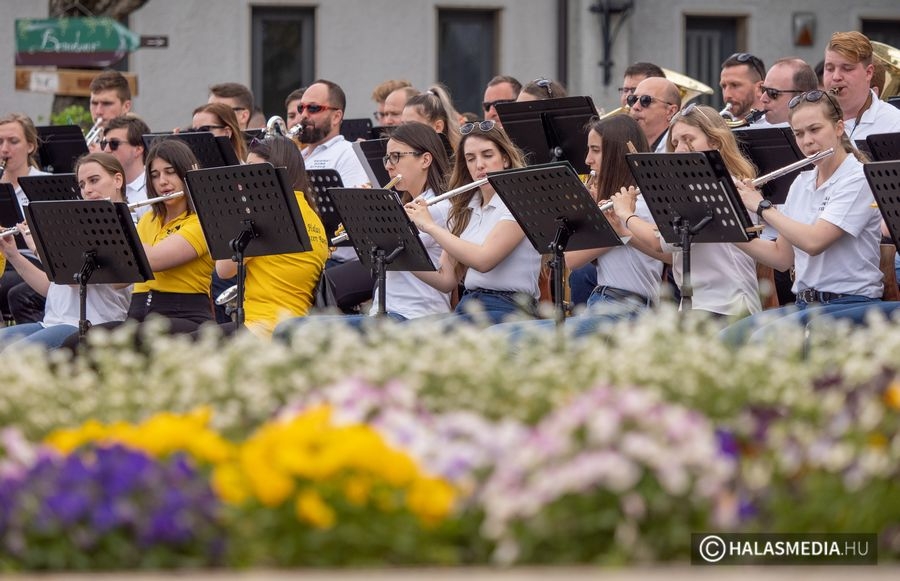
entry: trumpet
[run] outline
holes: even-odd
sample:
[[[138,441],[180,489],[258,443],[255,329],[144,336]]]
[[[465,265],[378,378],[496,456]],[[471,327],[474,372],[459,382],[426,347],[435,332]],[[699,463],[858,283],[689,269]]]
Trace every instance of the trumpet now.
[[[141,201],[130,203],[128,205],[129,210],[134,210],[146,206],[165,201],[182,197],[184,195],[184,191],[178,191]]]
[[[282,136],[290,138],[294,138],[302,132],[303,128],[302,122],[295,125],[288,129],[286,123],[282,117],[276,115],[269,118],[266,125],[265,132],[265,138],[270,138],[276,136]]]
[[[814,162],[821,160],[834,154],[834,148],[829,148],[818,153],[795,162],[752,180],[751,185],[754,187],[759,187],[773,180],[783,176]]]
[[[102,122],[104,121],[102,117],[96,120],[93,126],[86,135],[85,139],[87,147],[90,148],[98,142],[103,132]]]
[[[339,234],[331,239],[331,245],[334,246],[345,241],[349,240],[349,236],[344,229],[343,224],[341,224],[338,229]],[[402,178],[402,174],[397,174],[394,178],[389,181],[382,189],[390,189],[400,182]]]

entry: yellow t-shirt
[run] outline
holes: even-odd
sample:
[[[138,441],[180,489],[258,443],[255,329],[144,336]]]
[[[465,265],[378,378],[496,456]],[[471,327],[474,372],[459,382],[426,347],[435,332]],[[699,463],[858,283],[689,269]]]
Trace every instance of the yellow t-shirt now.
[[[264,336],[270,335],[280,318],[306,315],[314,299],[313,294],[327,259],[329,241],[326,236],[324,227],[319,217],[305,199],[303,193],[298,191],[295,195],[313,249],[308,252],[254,257],[246,259],[245,302],[245,324],[254,333]]]
[[[198,257],[177,267],[162,271],[154,272],[154,279],[134,285],[134,293],[153,291],[172,293],[209,294],[211,279],[214,263],[210,256],[197,213],[185,212],[164,226],[161,218],[155,218],[153,212],[148,212],[141,217],[137,226],[138,235],[143,244],[154,246],[174,233],[185,239],[197,251]]]

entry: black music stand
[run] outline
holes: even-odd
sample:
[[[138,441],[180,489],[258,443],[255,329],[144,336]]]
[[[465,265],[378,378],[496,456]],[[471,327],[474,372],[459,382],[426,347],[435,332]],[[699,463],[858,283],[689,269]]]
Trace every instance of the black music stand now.
[[[3,182],[0,186],[0,227],[7,228],[14,227],[24,219],[13,185]],[[23,250],[28,248],[22,236],[16,235],[17,248]]]
[[[88,153],[85,137],[80,127],[76,125],[64,125],[60,126],[42,126],[36,127],[39,146],[37,152],[38,164],[42,170],[53,173],[66,172],[72,172],[76,160],[83,155]]]
[[[648,153],[626,154],[628,164],[664,240],[682,248],[683,280],[681,292],[684,309],[691,309],[692,291],[690,279],[690,248],[693,243],[748,242],[762,228],[753,224],[718,150],[687,153]]]
[[[75,173],[58,174],[35,176],[24,176],[18,180],[29,203],[47,201],[82,200]]]
[[[126,204],[97,201],[50,201],[30,203],[25,209],[30,229],[48,278],[57,284],[70,285],[73,281],[79,285],[79,337],[83,339],[90,325],[86,315],[87,284],[108,284],[144,282],[154,277]]]
[[[503,171],[488,174],[489,181],[524,231],[532,245],[541,253],[550,252],[553,256],[551,262],[556,320],[557,325],[561,325],[565,317],[566,307],[564,300],[564,255],[565,251],[618,246],[624,244],[570,165],[564,162]]]
[[[266,133],[266,129],[250,129],[246,130],[243,130],[242,133],[246,146],[249,148],[254,140],[261,140],[265,139]]]
[[[527,102],[497,103],[496,108],[504,129],[514,143],[525,152],[529,165],[540,164],[565,160],[571,164],[579,174],[587,174],[589,170],[585,162],[587,150],[585,127],[591,119],[597,116],[597,111],[590,97],[584,96],[568,97]]]
[[[388,138],[382,139],[372,139],[353,142],[352,147],[363,167],[371,184],[385,184],[389,182],[390,177],[384,165],[383,159],[386,153],[386,149]]]
[[[343,220],[344,226],[361,262],[372,271],[381,299],[377,314],[382,317],[386,315],[386,270],[403,271],[435,271],[434,266],[420,238],[418,231],[406,213],[395,192],[383,189],[361,188],[336,188],[331,190],[331,196]]]
[[[867,136],[865,141],[868,147],[868,152],[874,161],[888,161],[900,159],[900,132],[891,133],[875,134]]]
[[[891,160],[864,164],[864,173],[895,246],[900,250],[900,160]]]
[[[759,175],[764,175],[800,160],[805,157],[797,145],[791,129],[784,127],[735,130],[734,134],[743,155],[751,160],[757,168]],[[812,164],[770,181],[762,186],[761,191],[764,197],[776,204],[783,204],[787,197],[791,184],[800,172],[812,168]]]
[[[305,252],[313,249],[292,187],[283,168],[274,168],[270,163],[261,163],[190,171],[185,178],[190,197],[203,227],[204,236],[212,258],[216,260],[231,259],[237,263],[237,292],[236,323],[239,329],[244,322],[244,259],[248,257]]]
[[[322,220],[329,241],[336,236],[341,224],[341,217],[329,192],[329,188],[342,188],[343,184],[339,173],[333,169],[318,169],[316,170],[307,170],[308,179],[315,196],[316,205],[319,215]],[[349,240],[333,245],[343,247],[352,246]]]
[[[195,132],[190,131],[177,133],[155,133],[145,134],[141,137],[148,152],[154,141],[158,139],[165,139],[174,138],[179,139],[186,143],[192,151],[200,164],[201,168],[210,168],[237,165],[241,163],[236,154],[229,138],[222,136],[215,136],[210,132]]]
[[[369,139],[373,125],[371,119],[367,118],[356,118],[354,119],[343,119],[341,123],[340,134],[344,136],[347,141],[354,142],[360,139]]]

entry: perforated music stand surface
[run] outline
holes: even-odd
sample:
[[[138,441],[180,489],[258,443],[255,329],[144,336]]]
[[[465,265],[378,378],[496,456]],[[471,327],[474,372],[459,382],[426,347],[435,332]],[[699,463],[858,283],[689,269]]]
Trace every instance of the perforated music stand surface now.
[[[390,263],[386,265],[386,270],[405,271],[434,271],[435,269],[414,225],[406,213],[395,192],[383,189],[361,188],[332,188],[331,195],[338,212],[342,216],[345,229],[363,264],[370,268],[374,268],[370,249],[377,248],[390,252],[402,243],[405,249]]]
[[[734,134],[737,139],[739,147],[743,155],[751,160],[757,168],[759,175],[764,175],[798,161],[804,157],[796,142],[791,129],[783,127],[735,130]],[[813,167],[810,165],[770,181],[762,186],[761,190],[764,197],[776,204],[784,204],[791,185],[799,173]]]
[[[245,257],[304,252],[313,249],[292,187],[288,182],[283,168],[274,168],[269,162],[249,165],[230,166],[189,171],[185,178],[189,194],[202,225],[208,248],[213,259],[231,259],[234,253],[230,242],[243,231],[245,221],[251,221],[255,236],[244,253]]]
[[[865,175],[894,244],[900,251],[900,160],[887,161],[868,163],[863,166]]]
[[[866,143],[871,157],[876,161],[888,161],[900,159],[900,131],[893,133],[873,134],[866,137]]]
[[[181,133],[157,133],[143,134],[142,139],[147,151],[151,148],[155,140],[175,138],[185,142],[192,151],[203,169],[236,165],[241,164],[228,137],[220,136],[215,136],[210,132],[183,132]]]
[[[73,170],[75,161],[83,155],[88,153],[85,137],[80,127],[76,125],[63,125],[61,126],[40,126],[36,127],[39,143],[37,153],[40,169],[53,173],[68,172]]]
[[[307,171],[307,176],[314,194],[318,212],[325,228],[329,240],[335,237],[341,223],[341,217],[329,192],[330,188],[342,188],[343,184],[339,173],[333,169],[313,169]],[[348,240],[337,244],[336,246],[348,247],[353,245]]]
[[[3,182],[0,186],[0,227],[7,228],[15,226],[24,219],[13,185]],[[17,246],[20,250],[28,248],[22,236],[15,235]]]
[[[547,100],[496,104],[496,108],[504,129],[514,143],[525,152],[529,165],[541,164],[553,161],[567,160],[579,174],[586,174],[589,170],[585,162],[587,148],[585,127],[590,120],[598,115],[590,96],[575,96]],[[550,150],[556,147],[561,148],[560,155],[554,160]]]
[[[713,220],[692,238],[694,243],[711,242],[747,242],[751,236],[748,230],[754,226],[718,150],[686,153],[648,153],[626,154],[628,164],[661,234],[667,242],[678,244],[680,237],[675,230],[675,219],[680,216],[694,226],[709,215]]]
[[[19,181],[23,191],[30,203],[49,201],[82,200],[75,173],[70,173],[37,176],[23,176]]]
[[[383,160],[386,153],[388,138],[382,139],[371,139],[352,143],[352,147],[363,167],[371,184],[385,184],[389,182],[390,177],[384,165]]]

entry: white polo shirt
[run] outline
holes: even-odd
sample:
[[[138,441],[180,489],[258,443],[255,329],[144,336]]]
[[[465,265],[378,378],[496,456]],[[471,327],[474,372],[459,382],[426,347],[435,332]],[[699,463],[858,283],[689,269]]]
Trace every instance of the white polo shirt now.
[[[887,102],[880,100],[871,89],[872,104],[863,114],[858,124],[854,119],[844,120],[845,131],[853,144],[858,140],[864,140],[868,135],[876,134],[900,132],[900,110]]]
[[[662,268],[662,263],[627,244],[628,245],[614,247],[597,259],[597,286],[609,286],[639,294],[650,299],[655,303],[658,302]],[[638,195],[635,212],[639,218],[650,223],[655,223],[643,196]]]
[[[812,224],[821,218],[839,227],[846,233],[819,255],[811,256],[798,248],[794,247],[795,279],[792,289],[794,293],[810,288],[825,292],[880,298],[883,293],[882,273],[879,267],[880,259],[881,217],[878,209],[872,207],[874,198],[863,172],[863,165],[852,155],[848,155],[843,163],[821,187],[815,188],[818,168],[798,174],[791,187],[783,211],[785,215],[805,224]]]
[[[386,276],[387,311],[399,314],[408,319],[412,319],[429,315],[450,313],[450,294],[441,292],[421,280],[410,272],[404,271],[387,271]],[[421,232],[419,236],[433,264],[438,267],[442,249],[431,235]],[[436,224],[445,229],[450,206],[449,199],[429,207],[429,210]],[[369,314],[373,316],[377,314],[380,303],[380,295],[376,287],[372,307]],[[422,195],[425,200],[435,197],[435,193],[429,189]]]
[[[541,257],[526,236],[520,242],[507,257],[491,270],[483,273],[479,272],[472,268],[467,269],[464,282],[466,290],[479,289],[518,292],[539,298],[538,278],[541,264]],[[502,221],[516,221],[498,195],[494,194],[483,208],[480,190],[473,197],[468,206],[471,210],[469,223],[459,238],[481,246],[496,225]]]
[[[148,199],[146,185],[146,177],[145,172],[141,172],[134,180],[126,185],[126,197],[129,204],[132,203],[144,201]],[[152,206],[147,205],[132,211],[132,215],[135,219],[135,223],[147,212],[151,210]]]

